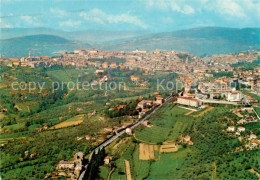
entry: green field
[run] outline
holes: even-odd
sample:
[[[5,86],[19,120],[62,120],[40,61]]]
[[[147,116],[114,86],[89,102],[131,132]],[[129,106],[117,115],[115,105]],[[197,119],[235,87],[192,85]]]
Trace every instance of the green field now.
[[[112,175],[111,179],[126,179],[124,163],[125,158],[130,162],[132,179],[209,179],[213,178],[220,179],[231,177],[234,179],[240,178],[245,179],[257,179],[256,175],[248,171],[248,168],[259,169],[259,161],[257,157],[259,154],[259,150],[249,151],[245,151],[229,154],[236,147],[241,145],[236,137],[230,137],[222,130],[226,129],[226,125],[220,124],[226,116],[233,118],[231,111],[232,106],[218,106],[213,109],[202,116],[197,118],[183,115],[190,111],[178,107],[168,103],[149,119],[154,126],[150,128],[146,127],[139,127],[134,130],[136,138],[132,137],[126,142],[116,146],[119,141],[114,142],[108,147],[106,152],[112,155],[116,160],[112,162],[116,164],[116,168]],[[139,160],[139,142],[146,142],[152,144],[160,144],[165,141],[176,140],[181,135],[190,135],[194,145],[180,147],[177,152],[165,153],[159,153],[155,151],[156,160]],[[258,134],[259,127],[259,123],[245,126],[248,131],[252,131]]]
[[[253,107],[256,112],[260,118],[260,107]]]
[[[185,130],[190,128],[196,119],[194,118],[183,115],[190,111],[176,106],[174,108],[172,104],[167,104],[164,108],[160,109],[156,115],[154,115],[149,119],[153,127],[149,128],[140,127],[135,130],[135,135],[138,140],[151,143],[158,144],[162,143],[165,141],[169,141],[176,140]]]

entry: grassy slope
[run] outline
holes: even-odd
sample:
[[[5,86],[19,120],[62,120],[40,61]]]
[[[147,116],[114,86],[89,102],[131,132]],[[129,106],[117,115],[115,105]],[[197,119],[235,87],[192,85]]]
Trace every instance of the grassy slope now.
[[[133,179],[165,179],[196,178],[210,178],[214,176],[216,178],[247,178],[254,179],[257,177],[253,174],[248,172],[246,168],[250,167],[257,169],[256,161],[258,155],[257,151],[241,152],[233,154],[226,154],[236,147],[238,142],[237,138],[230,138],[221,131],[226,127],[218,123],[219,119],[229,115],[231,106],[226,107],[222,106],[217,107],[198,118],[194,118],[183,115],[189,111],[176,107],[172,108],[172,105],[168,104],[149,120],[154,124],[154,128],[139,128],[135,130],[136,136],[142,140],[153,143],[158,143],[163,141],[176,139],[181,134],[187,134],[191,135],[194,146],[189,146],[186,148],[180,148],[177,152],[171,153],[160,154],[160,160],[146,161],[139,160],[139,156],[138,143],[130,141],[120,145],[113,155],[120,158],[116,162],[116,164],[120,164],[120,169],[124,169],[124,165],[119,163],[126,159],[130,161],[131,165],[131,171]],[[121,170],[116,170],[113,174],[112,179],[118,179],[118,172]],[[259,129],[247,127],[251,130],[256,131]]]

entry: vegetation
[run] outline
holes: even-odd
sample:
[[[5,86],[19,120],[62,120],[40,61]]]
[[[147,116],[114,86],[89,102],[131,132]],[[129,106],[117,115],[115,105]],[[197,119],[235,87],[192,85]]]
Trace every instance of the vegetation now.
[[[180,108],[169,103],[162,108],[149,119],[154,126],[150,128],[139,127],[135,129],[135,137],[130,138],[126,143],[112,144],[108,147],[108,152],[115,157],[115,164],[118,165],[125,159],[130,162],[132,177],[138,179],[162,179],[160,178],[170,179],[173,177],[177,179],[205,179],[209,178],[224,179],[230,178],[235,179],[257,179],[257,176],[249,171],[251,168],[258,171],[259,167],[259,162],[258,158],[259,154],[259,150],[251,150],[233,151],[244,144],[235,137],[225,132],[228,125],[226,117],[237,120],[230,111],[232,106],[219,105],[210,111],[206,112],[203,116],[194,118],[189,115],[183,115],[190,111]],[[194,144],[193,146],[186,145],[179,148],[177,152],[155,154],[160,157],[153,160],[144,161],[139,159],[139,143],[144,142],[152,144],[160,144],[165,141],[177,140],[180,135],[189,135]],[[259,135],[259,124],[254,124],[250,123],[245,126],[247,132],[253,132]],[[119,175],[123,167],[123,163],[112,173],[112,179],[119,179]],[[117,148],[112,148],[117,145]]]
[[[48,173],[52,173],[60,160],[71,160],[76,151],[81,151],[87,154],[98,144],[95,140],[86,141],[84,137],[81,141],[76,138],[88,135],[95,136],[101,140],[106,138],[107,134],[98,134],[106,127],[120,126],[120,123],[129,122],[129,118],[124,115],[136,115],[135,107],[139,95],[149,99],[154,91],[150,86],[141,89],[138,84],[134,84],[129,77],[134,71],[114,69],[108,72],[115,82],[124,81],[127,87],[127,90],[94,90],[90,89],[86,91],[82,90],[72,89],[66,86],[67,85],[52,92],[53,82],[57,83],[56,86],[60,85],[65,82],[90,82],[101,79],[102,75],[94,73],[96,68],[92,67],[88,67],[84,69],[76,69],[72,66],[60,66],[56,65],[51,67],[39,67],[35,68],[21,67],[12,68],[8,67],[1,67],[0,71],[1,75],[0,96],[0,120],[1,128],[0,141],[4,144],[1,148],[1,177],[5,179],[41,179]],[[27,83],[34,82],[45,85],[41,92],[39,87],[29,91],[29,89],[19,90],[12,89],[11,85],[14,81]],[[110,116],[106,111],[109,107],[114,106],[124,104],[127,106]],[[158,72],[154,76],[162,78],[169,75]],[[35,157],[31,158],[25,155],[26,150],[30,155],[36,153]],[[14,88],[20,88],[16,84]],[[105,104],[111,102],[111,106]],[[48,128],[43,130],[44,125]],[[138,72],[141,76],[143,72]],[[61,126],[62,124],[62,128],[54,128]],[[176,75],[170,77],[173,79]],[[67,126],[68,124],[73,126]]]
[[[217,78],[225,76],[228,77],[232,77],[233,76],[233,72],[230,72],[222,71],[220,72],[213,72],[214,79],[215,78]]]
[[[242,70],[253,70],[255,67],[260,66],[260,56],[258,56],[257,60],[255,60],[251,62],[244,61],[236,63],[237,64],[232,64],[231,67],[242,67]]]

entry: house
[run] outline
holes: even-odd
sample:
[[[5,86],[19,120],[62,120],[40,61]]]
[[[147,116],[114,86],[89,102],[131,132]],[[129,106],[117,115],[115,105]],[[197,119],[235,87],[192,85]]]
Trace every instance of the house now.
[[[131,81],[136,81],[140,80],[140,76],[132,75],[130,77]]]
[[[67,161],[61,160],[59,163],[57,168],[61,170],[62,169],[74,169],[75,163],[74,165],[74,161]]]
[[[259,147],[260,145],[260,140],[254,139],[252,140],[251,141],[251,146],[252,148]]]
[[[43,126],[43,130],[47,130],[49,126],[49,124],[47,123]]]
[[[188,142],[192,139],[191,138],[190,136],[186,136],[183,138],[184,142]]]
[[[97,114],[97,111],[95,110],[90,114],[93,116]]]
[[[87,135],[85,136],[86,140],[90,140],[91,138],[91,136],[89,135]]]
[[[202,104],[202,102],[200,100],[192,98],[186,97],[178,97],[177,99],[177,103],[180,104],[190,106],[196,107],[197,108],[201,106]]]
[[[232,91],[234,92],[229,92],[227,95],[227,101],[229,101],[236,102],[241,101],[242,97],[242,94],[241,93],[237,91]]]
[[[112,157],[108,155],[104,158],[104,162],[105,164],[109,164],[112,159]]]
[[[240,136],[240,133],[238,132],[236,132],[235,135]]]
[[[188,141],[188,145],[193,145],[194,143],[192,141]]]
[[[76,138],[78,142],[79,141],[83,139],[83,137],[78,137]]]
[[[138,117],[140,118],[144,115],[150,110],[148,109],[142,109],[140,113],[139,111],[139,116]]]
[[[118,67],[116,63],[114,62],[112,62],[110,66],[110,68],[111,68],[114,69],[112,68],[116,69]]]
[[[84,156],[83,152],[77,152],[74,156],[74,162],[76,165],[77,166],[82,166],[82,162],[84,158]]]
[[[140,109],[145,109],[147,105],[147,102],[144,100],[140,101],[137,105],[136,109],[142,108]]]
[[[113,128],[107,127],[106,126],[103,130],[106,132],[113,132]]]
[[[143,124],[141,125],[148,126],[150,125],[150,121],[148,120],[146,120],[141,123]]]
[[[105,70],[103,69],[98,69],[94,72],[97,74],[102,73],[104,73]]]
[[[159,104],[160,105],[164,103],[164,98],[161,97],[161,95],[157,95],[156,98],[155,104]]]
[[[107,62],[103,62],[105,63],[102,63],[102,68],[106,69],[107,67],[108,69],[109,64]]]
[[[83,55],[87,54],[86,53],[86,50],[84,49],[76,49],[78,50],[74,50],[74,54]]]
[[[228,126],[227,131],[232,132],[236,131],[235,130],[235,127],[233,126]]]
[[[153,105],[153,101],[149,100],[144,100],[140,101],[137,105],[136,109],[142,108],[140,109],[145,109],[149,106],[152,106]]]
[[[24,154],[25,159],[28,155],[30,153],[28,152],[30,151],[25,151]]]
[[[117,106],[117,110],[118,110],[122,109],[127,106],[123,104],[122,104]]]
[[[248,140],[256,139],[257,137],[258,136],[254,134],[250,134],[250,138],[249,136]]]
[[[132,135],[132,129],[130,128],[126,128],[126,132],[128,135]]]
[[[241,126],[240,126],[236,129],[240,132],[244,132],[245,130],[245,128]]]
[[[31,159],[35,157],[36,155],[36,153],[32,153],[30,156]]]

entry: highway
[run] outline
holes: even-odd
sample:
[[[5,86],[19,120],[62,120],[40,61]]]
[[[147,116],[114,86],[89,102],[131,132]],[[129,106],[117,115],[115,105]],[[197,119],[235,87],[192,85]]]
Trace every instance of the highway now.
[[[144,117],[140,119],[140,120],[132,124],[131,124],[126,127],[122,129],[116,134],[112,136],[108,139],[103,142],[99,145],[92,151],[90,156],[89,158],[89,162],[91,162],[92,154],[95,152],[97,154],[99,150],[100,150],[105,147],[111,143],[119,137],[125,133],[127,128],[132,128],[132,129],[136,127],[141,124],[141,123],[149,118],[153,114],[161,107],[171,99],[172,99],[172,96],[168,96],[165,100],[165,102],[154,109],[148,114]],[[83,180],[85,174],[88,166],[88,164],[86,164],[84,168],[85,170],[80,174],[79,179],[79,180]]]

